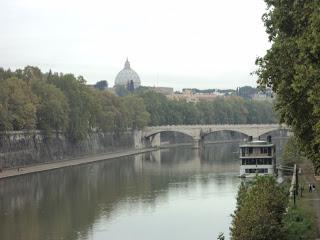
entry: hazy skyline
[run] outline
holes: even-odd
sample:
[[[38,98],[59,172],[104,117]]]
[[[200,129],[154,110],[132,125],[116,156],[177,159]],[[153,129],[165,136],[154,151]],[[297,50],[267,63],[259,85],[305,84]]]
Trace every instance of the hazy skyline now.
[[[128,57],[132,67],[139,75],[143,85],[152,86],[167,86],[179,89],[184,87],[207,88],[233,88],[246,85],[255,86],[256,77],[249,76],[255,68],[254,61],[257,56],[262,56],[270,45],[261,18],[266,9],[263,0],[248,0],[244,1],[230,0],[225,1],[207,0],[163,0],[159,1],[151,0],[108,0],[104,1],[96,0],[87,1],[75,0],[57,0],[53,1],[39,0],[12,0],[8,1],[0,0],[0,19],[2,31],[0,41],[0,66],[6,68],[21,68],[27,65],[38,66],[41,70],[46,72],[50,69],[55,72],[71,73],[84,76],[88,83],[94,83],[100,80],[107,80],[112,87],[116,75],[123,67],[126,58]]]

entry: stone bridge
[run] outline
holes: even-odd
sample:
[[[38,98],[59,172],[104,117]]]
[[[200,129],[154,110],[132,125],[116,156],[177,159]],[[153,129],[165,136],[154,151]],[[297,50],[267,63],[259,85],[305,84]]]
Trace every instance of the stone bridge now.
[[[199,144],[207,134],[220,131],[232,131],[241,133],[254,138],[257,138],[262,135],[273,131],[282,130],[290,130],[287,126],[283,125],[275,124],[236,124],[232,125],[228,124],[226,125],[177,125],[163,126],[147,127],[142,130],[139,134],[142,140],[147,140],[152,147],[160,146],[160,136],[161,132],[179,132],[191,136],[194,141],[194,146],[199,146]]]

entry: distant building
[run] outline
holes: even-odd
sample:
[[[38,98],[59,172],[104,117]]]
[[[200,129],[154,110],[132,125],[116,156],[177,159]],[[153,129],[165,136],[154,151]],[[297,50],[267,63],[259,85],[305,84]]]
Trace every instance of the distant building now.
[[[124,67],[117,75],[115,79],[115,87],[118,86],[122,86],[126,88],[127,90],[132,91],[137,88],[140,87],[141,83],[139,76],[130,66],[130,61],[129,63],[128,58],[125,63]]]
[[[169,98],[167,99],[176,100],[184,100],[187,102],[196,102],[194,103],[201,101],[213,101],[216,97],[223,96],[225,95],[222,93],[217,92],[203,93],[194,93],[192,89],[183,89],[182,93],[178,92],[176,92],[172,94],[167,96]]]
[[[275,97],[275,93],[274,95],[273,91],[269,88],[262,92],[263,91],[260,91],[258,92],[252,96],[252,99],[256,101],[272,101]]]
[[[167,96],[170,95],[172,95],[174,90],[172,89],[174,88],[168,87],[150,87],[149,89],[155,92],[160,93]]]

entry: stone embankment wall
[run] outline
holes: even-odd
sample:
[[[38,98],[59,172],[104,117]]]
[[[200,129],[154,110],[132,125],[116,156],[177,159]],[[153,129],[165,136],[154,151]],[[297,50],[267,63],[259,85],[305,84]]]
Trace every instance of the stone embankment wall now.
[[[93,133],[88,135],[86,139],[78,143],[73,143],[69,141],[61,134],[53,134],[49,137],[38,131],[29,132],[19,131],[15,132],[0,133],[0,166],[2,169],[48,162],[62,160],[66,160],[83,156],[102,153],[114,152],[129,149],[133,149],[135,146],[134,141],[135,143],[134,133],[128,132],[121,134],[121,136],[114,136],[113,134],[103,133]]]

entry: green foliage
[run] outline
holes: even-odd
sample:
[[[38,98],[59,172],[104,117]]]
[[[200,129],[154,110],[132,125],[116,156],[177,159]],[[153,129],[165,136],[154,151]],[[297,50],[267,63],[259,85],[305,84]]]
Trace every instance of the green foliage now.
[[[86,87],[85,83],[82,78],[78,78],[78,79],[71,74],[64,75],[58,76],[57,75],[50,80],[50,83],[54,85],[62,91],[68,100],[69,108],[69,124],[67,130],[67,135],[71,141],[76,141],[81,140],[85,138],[87,134],[91,129],[93,121],[91,114],[95,109],[93,107],[95,106],[92,98],[90,94],[90,90]]]
[[[99,89],[100,90],[106,90],[108,87],[108,82],[105,80],[101,80],[103,81],[99,81],[95,84],[95,88]]]
[[[155,93],[151,91],[148,91],[138,95],[144,100],[144,101],[146,108],[150,115],[150,124],[155,126],[160,125],[165,125],[170,124],[174,121],[167,121],[168,118],[177,117],[172,115],[168,116],[167,117],[168,110],[168,106],[169,102],[164,95],[163,95],[159,93]]]
[[[269,39],[272,43],[272,47],[267,52],[265,56],[256,60],[256,64],[260,67],[256,72],[259,77],[259,82],[262,87],[267,86],[272,87],[273,91],[277,94],[277,101],[276,108],[279,113],[281,121],[292,127],[300,145],[308,158],[312,159],[317,173],[320,171],[320,71],[320,56],[319,52],[320,46],[320,1],[264,0],[269,8],[263,17],[263,19]]]
[[[115,86],[115,91],[117,95],[121,97],[129,95],[130,93],[125,86],[124,86],[119,85]]]
[[[284,231],[286,238],[284,239],[293,240],[307,240],[312,239],[312,225],[310,217],[306,214],[300,209],[292,207],[288,209],[288,211],[284,218]]]
[[[52,130],[59,131],[59,130],[64,131],[67,129],[69,120],[69,106],[66,98],[60,90],[54,86],[43,81],[34,81],[32,84],[32,90],[35,95],[37,95],[39,103],[37,109],[37,129],[46,130],[49,134]]]
[[[223,97],[218,97],[212,101],[201,101],[198,103],[188,103],[184,101],[176,101],[168,100],[164,95],[150,91],[145,91],[138,94],[144,101],[147,110],[150,114],[150,125],[156,126],[157,125],[167,125],[190,124],[240,124],[263,123],[276,123],[277,119],[273,110],[273,104],[269,102],[257,101],[250,100],[235,96]]]
[[[286,144],[282,153],[282,164],[284,165],[293,167],[294,164],[298,163],[301,159],[301,153],[299,149],[299,145],[296,138],[294,137],[290,137],[286,143]]]
[[[128,120],[129,118],[129,123],[127,127],[134,129],[140,129],[147,125],[150,119],[150,115],[146,110],[146,108],[142,98],[133,95],[129,95],[129,96],[123,98],[123,105],[127,114]]]
[[[34,129],[36,124],[36,118],[37,98],[31,91],[30,85],[23,81],[14,77],[9,77],[11,78],[0,81],[0,128],[2,131],[13,130],[29,129]]]
[[[52,131],[63,131],[70,140],[75,142],[83,139],[92,131],[112,132],[118,135],[129,128],[135,129],[144,127],[149,121],[149,114],[146,110],[143,100],[137,96],[132,95],[122,98],[108,92],[90,88],[83,77],[76,77],[71,74],[61,74],[49,72],[44,74],[37,68],[29,66],[22,70],[19,69],[15,71],[0,69],[0,130],[14,130],[37,129],[46,131],[49,135]]]
[[[116,129],[117,122],[122,118],[121,112],[119,110],[120,101],[119,100],[116,96],[110,93],[105,91],[101,92],[102,91],[96,91],[95,93],[94,91],[96,101],[97,101],[95,106],[96,110],[96,123],[97,127],[100,131],[107,132],[111,132],[117,130],[117,131],[120,129]]]
[[[233,216],[232,225],[230,229],[231,231],[231,236],[233,240],[239,240],[256,239],[254,240],[284,239],[284,236],[282,228],[283,224],[282,221],[288,201],[288,197],[286,192],[276,181],[274,177],[270,176],[257,176],[249,186],[241,185],[238,195],[237,202],[237,207]]]

